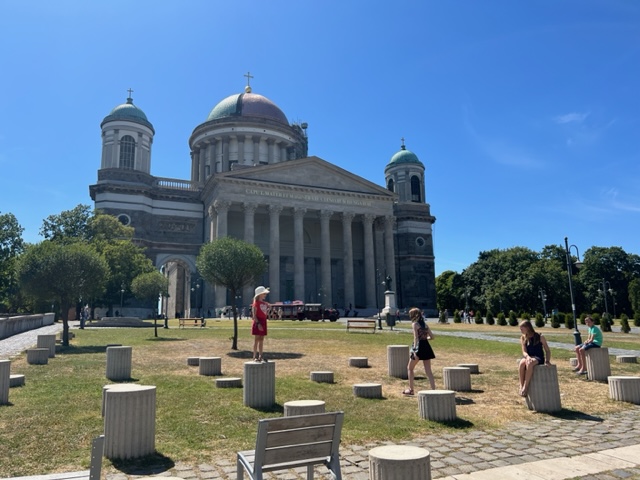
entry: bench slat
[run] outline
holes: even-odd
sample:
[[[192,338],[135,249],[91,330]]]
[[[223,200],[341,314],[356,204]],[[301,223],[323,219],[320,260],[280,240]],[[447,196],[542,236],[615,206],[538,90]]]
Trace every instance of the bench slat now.
[[[306,461],[313,458],[324,459],[331,455],[331,442],[326,442],[322,443],[317,443],[302,445],[289,445],[285,447],[266,450],[263,463],[266,466],[287,463],[296,463],[302,461]]]
[[[336,426],[332,425],[331,426],[317,427],[310,429],[287,430],[269,433],[267,439],[267,444],[266,448],[271,448],[308,443],[331,441]]]

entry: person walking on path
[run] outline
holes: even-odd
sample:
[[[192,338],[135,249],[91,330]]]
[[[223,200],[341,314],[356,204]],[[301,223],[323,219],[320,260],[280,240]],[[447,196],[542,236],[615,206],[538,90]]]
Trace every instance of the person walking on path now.
[[[577,365],[574,371],[579,375],[587,374],[586,367],[586,358],[585,351],[592,348],[600,348],[603,341],[603,335],[601,330],[594,324],[593,320],[589,315],[585,319],[585,323],[588,328],[588,337],[586,341],[574,348],[577,358]]]
[[[409,387],[403,391],[403,395],[414,395],[414,379],[415,377],[414,370],[419,361],[423,361],[423,363],[426,375],[429,380],[431,389],[435,391],[435,382],[431,367],[431,360],[436,358],[433,350],[428,340],[434,339],[434,334],[426,323],[420,309],[416,308],[412,308],[409,312],[409,316],[412,324],[414,338],[409,362],[407,367],[409,383]]]
[[[267,318],[270,305],[265,300],[266,296],[271,291],[263,286],[260,286],[255,289],[255,293],[252,308],[252,319],[253,319],[251,332],[254,337],[253,354],[253,361],[260,362],[266,361],[263,357],[263,347],[264,339],[267,334]]]
[[[543,335],[536,332],[535,331],[531,322],[527,320],[523,320],[519,325],[522,333],[521,338],[521,344],[523,357],[520,361],[519,366],[519,383],[520,387],[519,392],[521,396],[526,396],[533,373],[535,365],[550,365],[551,352],[546,340]]]

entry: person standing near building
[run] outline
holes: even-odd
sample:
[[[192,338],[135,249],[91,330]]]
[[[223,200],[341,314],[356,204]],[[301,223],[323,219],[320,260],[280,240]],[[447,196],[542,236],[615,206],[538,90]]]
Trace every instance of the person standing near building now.
[[[267,322],[268,312],[270,305],[264,300],[270,291],[269,289],[263,286],[259,286],[255,290],[254,298],[252,306],[252,319],[253,319],[251,332],[254,337],[253,354],[253,361],[260,362],[266,361],[263,357],[263,347],[264,339],[267,334]]]
[[[420,309],[416,308],[412,308],[409,312],[409,316],[412,323],[414,338],[409,361],[407,368],[409,383],[409,388],[403,391],[403,395],[414,395],[414,380],[415,376],[414,371],[416,365],[421,361],[423,361],[426,376],[429,380],[431,389],[435,391],[435,382],[431,367],[430,360],[435,359],[435,355],[429,341],[433,339],[434,335],[425,321]]]

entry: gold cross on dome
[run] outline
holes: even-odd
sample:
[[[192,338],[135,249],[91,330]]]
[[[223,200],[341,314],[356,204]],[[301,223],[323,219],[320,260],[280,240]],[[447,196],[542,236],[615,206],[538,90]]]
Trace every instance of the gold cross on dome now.
[[[255,77],[251,75],[249,71],[248,70],[247,74],[243,75],[244,76],[247,78],[247,86],[250,87],[250,79]]]

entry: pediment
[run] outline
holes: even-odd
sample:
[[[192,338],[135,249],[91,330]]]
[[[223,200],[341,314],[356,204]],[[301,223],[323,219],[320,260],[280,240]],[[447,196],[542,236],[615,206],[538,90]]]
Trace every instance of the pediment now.
[[[229,172],[222,173],[215,175],[221,184],[226,179],[244,180],[255,182],[302,187],[318,188],[329,190],[358,193],[372,195],[379,195],[387,197],[393,196],[393,193],[378,185],[343,169],[318,157],[313,156],[302,159],[288,161],[276,164],[245,167]]]

